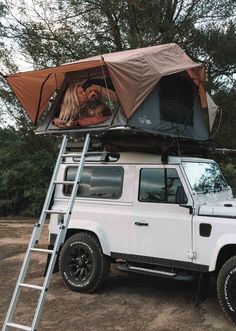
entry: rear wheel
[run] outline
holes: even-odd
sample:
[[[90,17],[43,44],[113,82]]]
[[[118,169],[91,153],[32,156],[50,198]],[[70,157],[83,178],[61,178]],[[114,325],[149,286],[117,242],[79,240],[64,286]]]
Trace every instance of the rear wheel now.
[[[222,266],[222,267],[218,276],[217,283],[217,288],[218,298],[221,306],[223,310],[227,316],[232,322],[236,323],[236,256],[235,256],[231,258]]]
[[[110,260],[108,256],[104,255],[97,239],[92,234],[83,232],[72,236],[65,243],[61,251],[59,264],[62,277],[65,283],[71,290],[80,292],[91,293],[101,286],[108,274],[110,266]]]

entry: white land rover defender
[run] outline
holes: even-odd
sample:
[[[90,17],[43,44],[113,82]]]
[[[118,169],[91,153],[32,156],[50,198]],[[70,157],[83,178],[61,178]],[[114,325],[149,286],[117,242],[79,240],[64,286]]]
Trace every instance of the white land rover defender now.
[[[75,291],[90,293],[96,290],[103,282],[108,274],[110,263],[116,263],[119,270],[141,273],[182,280],[190,280],[199,276],[198,301],[204,297],[208,275],[217,274],[217,288],[219,301],[225,313],[232,321],[236,322],[236,202],[229,187],[218,166],[213,160],[188,157],[170,157],[164,161],[161,156],[144,153],[123,152],[90,157],[86,161],[69,225],[65,242],[60,252],[59,263],[61,273],[66,286]],[[67,207],[72,185],[60,184],[55,191],[52,209],[63,210]],[[73,181],[79,160],[68,156],[59,170],[58,181]],[[63,221],[61,216],[52,214],[49,225],[50,237],[50,246],[54,244],[58,224]]]

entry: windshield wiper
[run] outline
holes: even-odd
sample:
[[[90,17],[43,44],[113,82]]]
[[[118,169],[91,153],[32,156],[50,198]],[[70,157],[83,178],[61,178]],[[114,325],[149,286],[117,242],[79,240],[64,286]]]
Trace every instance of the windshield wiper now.
[[[198,191],[194,191],[198,194],[206,194],[210,192],[206,189],[207,190]]]
[[[215,188],[216,193],[217,192],[224,191],[229,189],[229,186],[226,187],[222,185],[221,185],[217,188]]]

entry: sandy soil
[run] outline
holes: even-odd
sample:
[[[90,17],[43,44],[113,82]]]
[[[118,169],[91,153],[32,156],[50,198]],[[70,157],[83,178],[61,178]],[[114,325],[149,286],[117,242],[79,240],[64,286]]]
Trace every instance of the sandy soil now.
[[[76,330],[87,331],[113,330],[118,331],[128,330],[152,331],[159,330],[164,331],[185,330],[222,330],[226,331],[235,330],[235,326],[228,321],[221,310],[217,300],[214,281],[211,285],[210,292],[206,301],[196,308],[194,302],[197,287],[193,284],[184,283],[147,276],[119,273],[113,265],[111,272],[105,285],[97,293],[88,295],[72,292],[65,287],[59,273],[53,275],[41,319],[40,331],[72,331]],[[22,262],[23,257],[35,222],[31,220],[0,220],[0,327],[3,322]],[[24,289],[13,320],[30,326],[35,299],[32,290]],[[44,265],[44,261],[41,256],[36,256],[31,265],[29,276],[33,284],[40,284]],[[42,243],[47,244],[47,235],[46,230],[42,237]]]

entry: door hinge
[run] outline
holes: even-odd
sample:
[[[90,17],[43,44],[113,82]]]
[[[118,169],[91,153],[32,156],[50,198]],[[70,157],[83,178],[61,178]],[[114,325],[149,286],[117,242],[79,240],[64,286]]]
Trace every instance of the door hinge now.
[[[197,257],[197,252],[195,251],[189,250],[188,253],[188,258],[191,259],[196,259]]]

